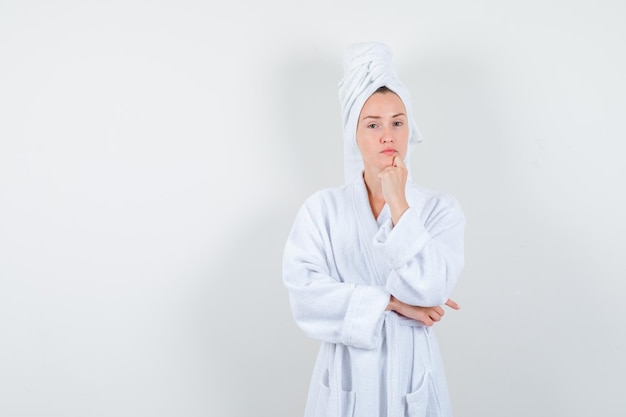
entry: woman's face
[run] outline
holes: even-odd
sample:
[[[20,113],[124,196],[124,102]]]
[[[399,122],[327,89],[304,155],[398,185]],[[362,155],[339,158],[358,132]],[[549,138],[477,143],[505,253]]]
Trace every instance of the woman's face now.
[[[357,144],[364,162],[365,169],[381,171],[392,164],[394,157],[398,156],[404,160],[407,150],[409,130],[405,106],[399,96],[392,92],[378,92],[369,97],[365,103],[360,113],[356,131]]]

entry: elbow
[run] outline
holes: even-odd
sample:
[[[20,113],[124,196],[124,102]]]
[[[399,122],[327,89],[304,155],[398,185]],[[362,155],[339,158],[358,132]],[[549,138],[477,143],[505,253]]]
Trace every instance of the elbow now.
[[[292,315],[295,323],[300,330],[308,337],[313,339],[317,339],[317,334],[316,330],[318,330],[311,318],[304,314],[300,314],[297,310],[293,310]]]
[[[431,307],[443,305],[449,299],[450,290],[446,282],[437,283],[431,282],[431,283],[419,285],[412,287],[404,287],[400,286],[396,288],[392,286],[388,288],[391,294],[398,299],[406,304],[423,307]]]
[[[449,298],[449,295],[447,291],[443,292],[444,291],[441,291],[436,294],[431,295],[431,296],[427,301],[427,307],[441,306],[444,305]]]
[[[312,311],[309,310],[297,304],[292,302],[292,316],[295,323],[300,330],[309,338],[317,340],[323,339],[322,335],[327,331],[325,321]]]
[[[424,307],[431,307],[440,306],[445,304],[449,297],[448,291],[446,291],[442,288],[438,289],[433,289],[424,294],[420,298],[421,298],[420,303],[413,305],[418,305]]]
[[[430,285],[426,285],[423,291],[426,304],[425,307],[439,306],[445,304],[450,297],[452,291],[457,282],[463,266],[462,258],[457,265],[452,266],[448,266],[445,272],[445,279],[435,280],[429,280]]]
[[[308,335],[311,328],[311,316],[304,311],[296,304],[292,302],[291,304],[292,315],[293,319],[296,324],[304,333]]]

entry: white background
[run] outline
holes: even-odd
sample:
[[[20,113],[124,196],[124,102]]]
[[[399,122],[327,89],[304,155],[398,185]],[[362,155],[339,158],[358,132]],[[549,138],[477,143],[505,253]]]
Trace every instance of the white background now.
[[[307,339],[293,322],[281,276],[282,248],[297,208],[311,192],[343,182],[341,131],[337,84],[342,75],[342,53],[349,43],[376,40],[390,44],[399,74],[412,91],[417,119],[425,139],[413,155],[412,166],[415,182],[456,195],[466,211],[466,268],[453,296],[462,306],[437,325],[456,417],[623,416],[626,412],[623,377],[626,372],[625,242],[626,68],[624,5],[622,1],[316,1],[248,1],[242,2],[170,1],[46,2],[0,1],[0,416],[301,416],[318,342]]]

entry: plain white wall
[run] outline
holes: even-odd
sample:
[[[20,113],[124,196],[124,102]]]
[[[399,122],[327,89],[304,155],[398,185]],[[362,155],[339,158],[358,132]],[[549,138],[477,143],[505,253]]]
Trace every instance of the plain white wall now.
[[[626,213],[624,186],[626,66],[624,8],[622,1],[320,1],[219,2],[135,1],[0,2],[0,416],[300,416],[318,343],[307,339],[293,323],[280,267],[283,244],[298,206],[312,191],[342,183],[341,132],[337,94],[343,49],[352,42],[378,39],[392,46],[399,74],[412,90],[417,119],[425,139],[412,158],[416,182],[456,195],[467,213],[466,269],[453,297],[463,306],[437,325],[456,417],[543,416],[623,416],[626,335],[624,298]]]

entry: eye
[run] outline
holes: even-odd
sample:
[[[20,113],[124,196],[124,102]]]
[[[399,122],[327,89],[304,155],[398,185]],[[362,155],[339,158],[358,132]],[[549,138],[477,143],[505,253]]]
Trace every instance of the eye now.
[[[404,123],[401,121],[396,121],[393,123],[395,127],[399,127],[403,125]]]
[[[379,126],[375,123],[371,123],[367,125],[367,128],[372,129],[374,129],[378,127]]]

